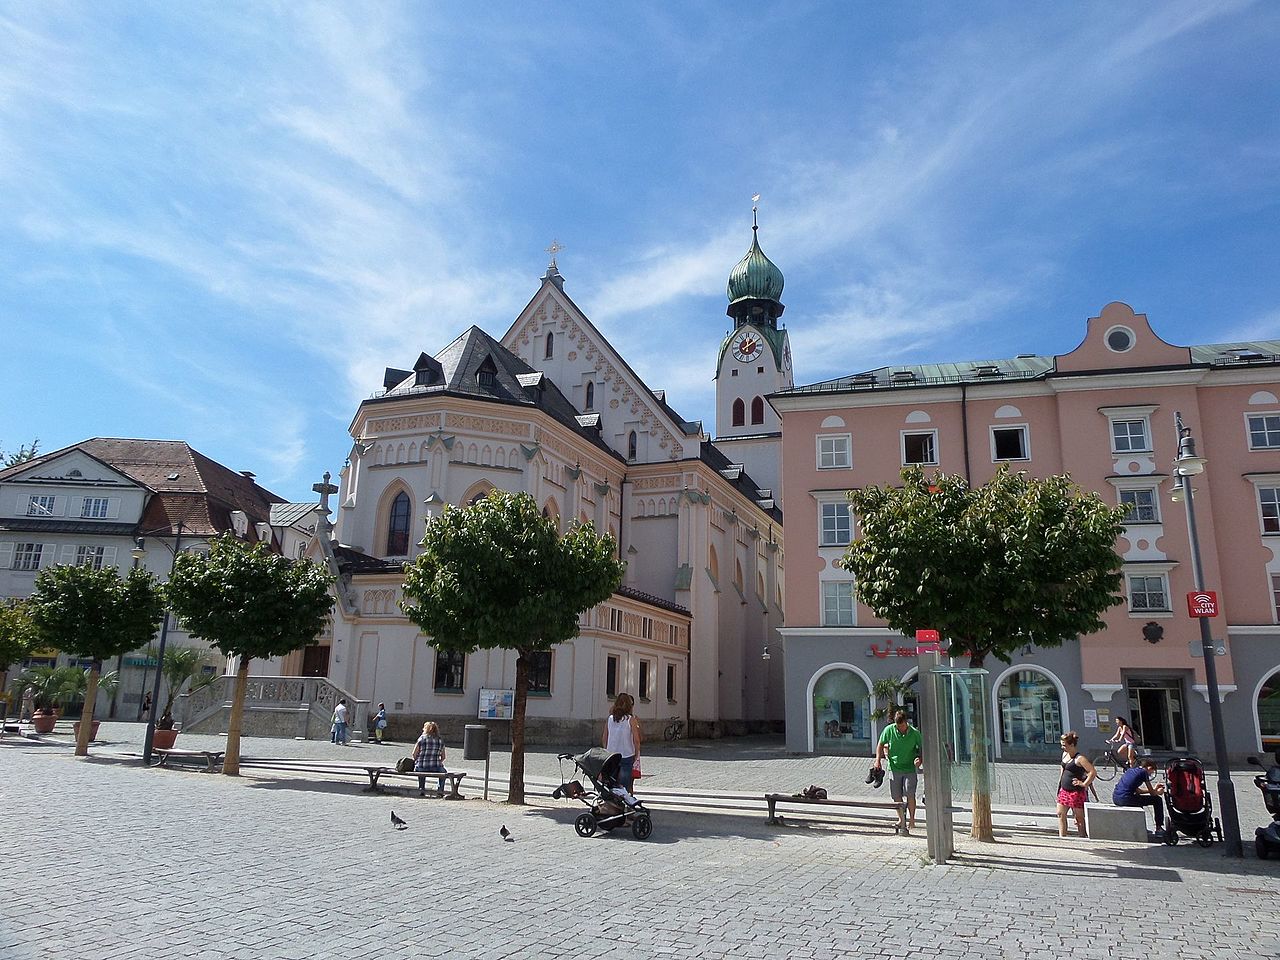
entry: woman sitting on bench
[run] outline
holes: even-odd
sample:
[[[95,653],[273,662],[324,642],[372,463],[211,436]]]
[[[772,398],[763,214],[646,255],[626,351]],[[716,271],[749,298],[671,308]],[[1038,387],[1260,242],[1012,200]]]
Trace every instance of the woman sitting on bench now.
[[[434,722],[429,721],[423,724],[423,732],[415,744],[413,756],[415,772],[419,774],[420,797],[426,797],[425,785],[427,778],[423,773],[447,773],[443,763],[445,756],[445,746],[439,735],[438,725]],[[440,796],[444,796],[445,780],[441,777],[438,782]]]

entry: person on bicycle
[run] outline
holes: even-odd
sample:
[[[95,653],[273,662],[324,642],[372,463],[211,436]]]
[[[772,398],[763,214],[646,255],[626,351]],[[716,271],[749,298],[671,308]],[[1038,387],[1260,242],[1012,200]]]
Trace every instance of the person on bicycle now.
[[[1115,753],[1127,767],[1133,768],[1137,762],[1136,745],[1136,738],[1132,728],[1125,717],[1116,717],[1116,731],[1114,736],[1106,741],[1109,744],[1117,744]]]

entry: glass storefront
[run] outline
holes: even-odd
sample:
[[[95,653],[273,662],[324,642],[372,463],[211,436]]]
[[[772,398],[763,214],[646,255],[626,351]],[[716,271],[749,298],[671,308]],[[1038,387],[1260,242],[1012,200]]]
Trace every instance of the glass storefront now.
[[[1259,691],[1256,707],[1259,726],[1264,748],[1270,750],[1280,747],[1280,670],[1271,674],[1264,682]]]
[[[1057,688],[1048,676],[1034,669],[1021,669],[1010,674],[1001,682],[997,695],[998,714],[1000,726],[1001,755],[1005,758],[1057,759],[1059,755],[1059,739],[1062,732],[1062,710]]]
[[[861,677],[847,669],[837,668],[824,672],[813,688],[814,748],[816,752],[870,755],[872,748],[870,691]]]

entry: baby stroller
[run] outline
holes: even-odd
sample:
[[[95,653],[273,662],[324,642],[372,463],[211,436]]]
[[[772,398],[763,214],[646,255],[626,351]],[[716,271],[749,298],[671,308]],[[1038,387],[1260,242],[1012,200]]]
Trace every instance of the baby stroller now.
[[[622,757],[603,748],[592,748],[578,756],[567,754],[557,756],[561,766],[561,785],[551,793],[554,798],[576,799],[590,809],[578,816],[575,822],[575,829],[579,836],[590,837],[598,830],[606,832],[629,823],[634,837],[642,840],[648,838],[652,831],[652,820],[649,812],[637,798],[619,784],[619,769]],[[562,763],[566,760],[572,761],[577,769],[591,782],[594,790],[586,790],[578,780],[565,781]]]
[[[1165,829],[1165,844],[1176,845],[1179,832],[1203,847],[1209,847],[1215,839],[1222,842],[1222,833],[1219,821],[1213,816],[1212,799],[1207,789],[1204,768],[1198,759],[1190,757],[1173,758],[1166,764],[1165,775],[1166,780],[1165,801],[1169,819]]]

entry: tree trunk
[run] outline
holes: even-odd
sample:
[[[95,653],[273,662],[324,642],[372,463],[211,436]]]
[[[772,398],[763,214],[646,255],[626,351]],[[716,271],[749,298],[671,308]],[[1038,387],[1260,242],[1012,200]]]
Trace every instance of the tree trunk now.
[[[250,658],[246,656],[241,656],[237,674],[231,713],[229,720],[226,749],[223,766],[223,774],[230,776],[239,776],[240,744],[243,710],[246,697]]]
[[[525,760],[524,749],[525,719],[528,685],[528,662],[525,650],[518,650],[516,665],[516,680],[511,727],[511,758],[508,803],[517,804],[524,804],[524,774]]]
[[[94,660],[88,679],[84,704],[82,712],[79,730],[76,740],[75,756],[87,756],[89,743],[92,737],[92,724],[98,684],[102,660]]]
[[[973,785],[971,838],[990,842],[994,841],[991,807],[991,771],[988,759],[988,699],[984,695],[972,711],[970,742],[972,761]],[[971,654],[970,668],[982,668],[984,658],[981,654]]]

